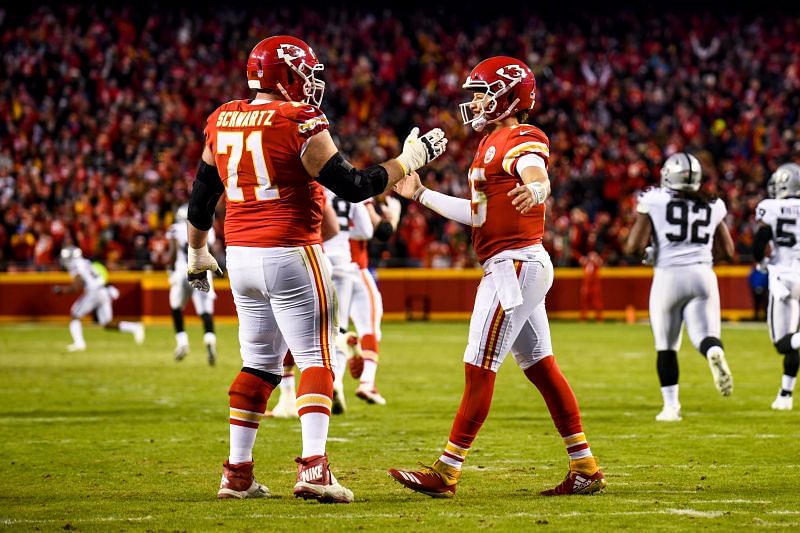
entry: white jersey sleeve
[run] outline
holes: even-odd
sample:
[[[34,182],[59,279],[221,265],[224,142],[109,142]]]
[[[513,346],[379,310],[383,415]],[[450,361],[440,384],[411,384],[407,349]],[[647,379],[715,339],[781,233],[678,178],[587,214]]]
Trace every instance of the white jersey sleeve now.
[[[324,242],[323,247],[325,253],[334,264],[351,263],[351,255],[349,242],[350,228],[350,220],[351,202],[343,199],[326,189],[325,193],[336,215],[339,228],[339,232],[334,236]]]
[[[367,208],[364,203],[351,204],[349,215],[350,232],[349,238],[356,240],[367,240],[371,239],[374,233],[374,228]]]
[[[769,226],[771,230],[773,249],[770,264],[782,267],[791,267],[795,261],[800,261],[800,198],[788,198],[784,199],[766,199],[759,203],[756,209],[756,220]]]
[[[727,210],[724,203],[718,199],[709,204],[694,201],[666,188],[653,188],[640,195],[637,211],[650,217],[653,228],[653,238],[656,248],[656,267],[671,267],[713,263],[712,247],[714,235],[718,226],[726,216]]]

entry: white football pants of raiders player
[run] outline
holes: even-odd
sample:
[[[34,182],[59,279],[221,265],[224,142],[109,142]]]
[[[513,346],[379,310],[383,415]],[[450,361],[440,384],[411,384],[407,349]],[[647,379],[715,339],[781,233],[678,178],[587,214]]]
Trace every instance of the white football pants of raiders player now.
[[[105,326],[113,320],[113,313],[112,300],[119,296],[119,293],[115,287],[107,286],[85,291],[73,304],[71,308],[71,314],[73,318],[79,319],[93,312],[96,312],[97,321],[101,326]]]
[[[357,334],[362,340],[365,336],[372,335],[375,341],[381,342],[381,322],[383,314],[382,298],[374,279],[368,269],[361,269],[357,271],[357,276],[353,288],[352,300],[350,306],[350,317],[354,323]]]
[[[767,318],[771,341],[775,343],[787,335],[797,332],[800,328],[800,263],[793,268],[769,267],[769,297]]]
[[[553,353],[548,319],[545,306],[545,297],[553,282],[553,268],[549,255],[540,244],[525,249],[526,260],[491,258],[486,264],[484,275],[479,285],[471,318],[468,344],[464,354],[465,363],[497,372],[510,350],[521,370],[525,370]],[[521,302],[512,308],[506,301],[509,290],[521,297]],[[504,309],[503,302],[509,309]]]
[[[301,371],[311,367],[324,367],[333,370],[334,339],[337,329],[335,293],[332,285],[330,271],[320,245],[289,247],[262,248],[229,246],[226,251],[228,271],[239,323],[239,338],[244,366],[281,376],[283,368],[283,360],[288,347]]]
[[[689,337],[695,348],[699,350],[702,341],[709,337],[719,339],[721,333],[720,300],[717,278],[710,265],[698,264],[696,265],[655,268],[649,298],[649,311],[651,327],[654,335],[656,351],[679,350],[682,338],[682,325],[685,320]]]
[[[171,309],[183,309],[191,295],[192,301],[197,315],[208,314],[213,314],[216,295],[213,288],[212,273],[208,271],[209,284],[210,288],[209,292],[205,292],[198,290],[192,288],[188,281],[186,272],[181,270],[175,270],[169,278],[170,285],[169,302]]]

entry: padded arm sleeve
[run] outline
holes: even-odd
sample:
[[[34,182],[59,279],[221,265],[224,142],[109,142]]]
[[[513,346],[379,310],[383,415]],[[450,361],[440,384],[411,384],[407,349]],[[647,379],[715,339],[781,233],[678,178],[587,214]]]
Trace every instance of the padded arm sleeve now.
[[[772,238],[772,231],[770,226],[764,225],[760,225],[754,238],[753,245],[753,254],[755,262],[759,263],[764,259],[766,247]]]
[[[188,208],[188,219],[190,223],[198,229],[208,231],[213,224],[214,216],[216,205],[224,190],[223,184],[216,168],[202,161],[201,160],[193,186]]]
[[[351,202],[359,202],[383,193],[388,183],[388,174],[385,168],[379,165],[374,165],[362,170],[356,169],[337,152],[330,158],[321,171],[317,181],[340,197]]]

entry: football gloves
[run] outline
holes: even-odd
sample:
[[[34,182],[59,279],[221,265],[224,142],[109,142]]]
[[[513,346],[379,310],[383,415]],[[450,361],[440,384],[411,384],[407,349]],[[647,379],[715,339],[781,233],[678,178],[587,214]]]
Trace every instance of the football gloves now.
[[[206,246],[196,249],[188,246],[187,277],[190,285],[195,289],[205,292],[209,292],[210,286],[206,272],[210,270],[221,277],[223,273],[216,260],[211,254]]]
[[[448,141],[443,132],[440,128],[435,128],[419,137],[419,127],[414,127],[404,142],[402,153],[396,158],[403,168],[405,176],[431,162],[444,152]]]

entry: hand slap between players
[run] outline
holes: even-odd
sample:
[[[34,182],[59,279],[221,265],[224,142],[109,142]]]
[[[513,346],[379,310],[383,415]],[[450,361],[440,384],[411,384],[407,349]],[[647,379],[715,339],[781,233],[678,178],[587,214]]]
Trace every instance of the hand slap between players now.
[[[187,272],[187,278],[192,288],[205,292],[209,292],[210,286],[206,272],[210,270],[220,277],[222,277],[223,273],[216,260],[210,253],[206,246],[196,249],[189,246],[187,262],[188,267]]]
[[[404,142],[402,153],[396,159],[402,166],[406,174],[413,172],[429,163],[444,153],[448,141],[443,132],[440,128],[435,128],[420,136],[418,127],[414,127]]]

